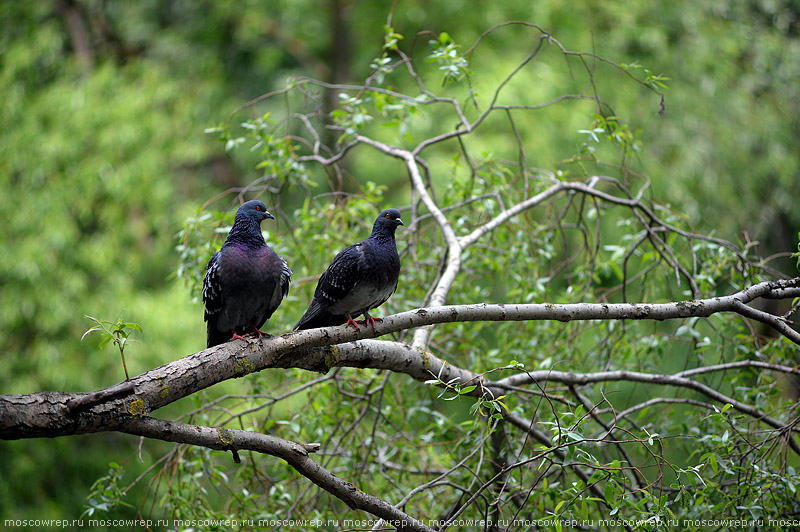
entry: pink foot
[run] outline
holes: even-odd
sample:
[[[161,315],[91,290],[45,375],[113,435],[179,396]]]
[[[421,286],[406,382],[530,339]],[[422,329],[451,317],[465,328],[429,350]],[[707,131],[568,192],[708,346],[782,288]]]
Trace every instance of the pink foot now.
[[[228,341],[232,341],[237,339],[246,340],[245,337],[238,334],[233,329],[231,339]]]
[[[263,337],[269,337],[270,335],[259,330],[257,327],[253,326],[252,325],[253,332],[259,339]]]
[[[378,322],[382,322],[382,318],[375,318],[369,315],[370,314],[365,314],[365,318],[362,322],[366,325],[368,324],[372,326],[374,332],[375,328],[375,323]]]
[[[353,320],[349,314],[347,314],[347,321],[345,325],[349,325],[351,324],[355,326],[357,330],[359,330],[359,326],[357,322]]]

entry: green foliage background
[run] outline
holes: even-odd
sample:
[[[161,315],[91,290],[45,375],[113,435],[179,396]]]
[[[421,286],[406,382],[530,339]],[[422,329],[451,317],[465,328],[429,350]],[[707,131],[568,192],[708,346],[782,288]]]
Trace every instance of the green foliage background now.
[[[353,154],[344,181],[336,184],[317,168],[292,177],[279,168],[257,169],[260,154],[241,148],[232,152],[203,130],[225,122],[240,103],[284,86],[289,77],[305,75],[326,80],[343,72],[356,84],[370,74],[370,61],[380,56],[388,10],[371,2],[249,2],[168,2],[110,3],[89,0],[76,2],[90,27],[91,64],[79,58],[58,2],[2,2],[0,8],[0,213],[4,234],[0,243],[0,394],[47,390],[84,391],[102,388],[124,378],[117,355],[110,349],[97,351],[97,338],[79,339],[91,324],[83,315],[137,322],[145,332],[129,347],[128,368],[136,374],[204,347],[204,326],[195,283],[208,254],[225,236],[214,229],[229,223],[236,193],[271,169],[282,177],[250,195],[264,194],[277,206],[278,225],[264,224],[271,244],[289,259],[298,280],[269,328],[287,331],[304,309],[314,284],[305,278],[319,272],[332,252],[364,234],[378,205],[407,205],[410,193],[402,165],[365,149]],[[760,242],[755,251],[764,256],[793,250],[800,217],[791,202],[799,195],[800,114],[796,88],[800,72],[800,11],[794,2],[753,1],[705,2],[495,2],[483,9],[470,9],[467,2],[398,2],[391,23],[425,75],[437,72],[438,64],[424,62],[432,38],[445,31],[464,49],[492,24],[522,19],[547,29],[570,50],[589,51],[669,78],[663,117],[657,96],[635,83],[624,83],[608,64],[595,64],[597,90],[631,128],[641,151],[625,153],[635,168],[653,179],[653,193],[698,232],[733,240]],[[0,517],[78,517],[94,480],[107,473],[109,461],[124,461],[130,480],[171,447],[150,442],[142,448],[129,436],[99,435],[47,441],[0,442]],[[567,280],[540,290],[496,281],[513,266],[525,280],[537,279],[539,263],[528,259],[556,244],[543,230],[534,252],[522,238],[536,223],[528,218],[491,243],[510,252],[502,258],[474,257],[472,276],[449,302],[558,300]],[[513,357],[528,362],[538,340],[569,341],[570,328],[556,334],[549,324],[503,324],[489,334],[468,323],[445,327],[438,349],[463,354],[462,367],[497,368]],[[591,103],[577,102],[536,111],[536,119],[518,123],[521,137],[538,139],[527,154],[530,165],[579,175],[582,171],[565,162],[578,154],[593,126]],[[516,157],[516,142],[503,123],[490,124],[472,152],[480,154],[484,180],[476,184],[465,177],[464,164],[445,149],[430,158],[453,168],[450,176],[434,176],[454,201],[507,186],[508,177],[491,162]],[[490,92],[531,50],[530,32],[513,29],[489,37],[469,65],[475,98],[485,105]],[[551,48],[503,93],[505,104],[527,99],[543,100],[582,88],[575,66]],[[432,391],[418,409],[435,413],[421,421],[413,408],[403,414],[410,453],[418,443],[471,445],[476,434],[459,423],[470,420],[466,405],[438,408]],[[299,395],[286,407],[269,408],[263,430],[283,428],[285,437],[318,442],[332,410],[323,397]],[[289,371],[286,376],[260,375],[225,385],[170,408],[177,415],[225,392],[256,392],[315,377]],[[394,312],[420,304],[439,260],[420,251],[417,273],[387,307]],[[352,390],[365,393],[382,378],[395,398],[380,408],[397,408],[408,382],[397,377],[352,374]],[[346,18],[352,53],[338,73],[332,70],[341,50],[332,20],[337,11]],[[336,188],[359,193],[344,212],[333,211],[330,197],[307,201],[306,186],[319,195]],[[444,113],[414,122],[407,134],[416,142],[453,117]],[[583,346],[583,371],[598,370],[612,355]],[[191,474],[200,466],[193,449],[181,467]],[[606,333],[617,345],[632,341],[620,329]],[[463,99],[463,86],[444,86],[440,93]],[[194,270],[175,273],[194,249]],[[788,257],[772,263],[791,275],[795,269]],[[248,113],[242,112],[231,122],[237,136]],[[374,135],[398,142],[396,131],[387,128]],[[500,353],[498,338],[518,338]],[[460,344],[465,336],[476,339],[472,351]],[[319,422],[306,425],[307,404]],[[277,114],[283,102],[259,109]],[[412,90],[411,80],[397,80],[400,89]],[[603,143],[603,156],[620,156]],[[335,413],[352,406],[340,398]],[[365,443],[363,460],[374,447]],[[653,325],[652,338],[664,332]]]

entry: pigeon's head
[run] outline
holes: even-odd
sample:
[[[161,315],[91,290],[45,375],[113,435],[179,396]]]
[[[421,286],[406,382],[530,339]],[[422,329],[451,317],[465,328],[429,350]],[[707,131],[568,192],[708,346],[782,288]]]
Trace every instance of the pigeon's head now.
[[[374,230],[381,229],[387,229],[393,233],[397,227],[404,224],[401,218],[401,214],[399,210],[394,208],[389,208],[381,212],[375,222]]]
[[[261,200],[251,200],[241,205],[237,211],[236,218],[245,217],[258,223],[259,223],[266,219],[274,219],[274,217],[271,213],[267,211],[266,205]]]

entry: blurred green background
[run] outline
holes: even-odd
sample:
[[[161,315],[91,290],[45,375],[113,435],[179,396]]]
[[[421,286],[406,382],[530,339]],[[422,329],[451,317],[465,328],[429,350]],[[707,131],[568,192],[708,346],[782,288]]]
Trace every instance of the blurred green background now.
[[[369,62],[380,54],[391,1],[144,1],[56,0],[0,3],[0,221],[0,394],[46,391],[90,391],[118,382],[125,376],[113,349],[97,350],[98,337],[80,338],[91,325],[84,315],[137,322],[145,331],[129,349],[128,369],[136,374],[204,348],[204,324],[196,290],[175,275],[179,259],[176,235],[205,202],[262,176],[252,155],[230,152],[204,129],[224,122],[241,103],[283,86],[292,76],[305,75],[327,81],[361,83],[370,72]],[[544,27],[570,50],[589,51],[669,77],[663,117],[656,97],[639,86],[609,81],[600,93],[613,94],[615,111],[641,133],[641,169],[653,179],[653,194],[684,216],[698,231],[734,241],[758,241],[761,256],[794,250],[800,217],[792,202],[798,197],[800,138],[800,4],[794,1],[625,2],[508,0],[476,8],[468,1],[398,1],[390,24],[405,36],[402,49],[427,54],[426,41],[445,31],[466,49],[490,25],[520,19]],[[77,519],[91,486],[112,460],[138,462],[138,441],[126,436],[106,434],[42,441],[0,442],[0,517],[48,516]],[[577,131],[589,125],[574,116],[559,117],[560,107],[536,124],[522,124],[523,132],[540,137],[528,156],[536,167],[551,168],[576,151]],[[491,38],[473,68],[487,87],[494,85],[530,51],[532,40]],[[392,186],[385,203],[407,204],[409,191],[400,165],[386,172],[386,160],[365,153],[351,169],[354,180]],[[544,62],[534,68],[537,91],[559,95],[570,84],[569,70],[556,73]],[[283,239],[302,198],[288,196],[277,225],[264,224],[274,239]],[[274,327],[288,329],[306,304],[295,295],[282,308]],[[227,193],[208,207],[230,212],[236,201]],[[513,150],[513,139],[499,137],[484,149]],[[790,275],[794,266],[788,258],[777,263]],[[512,85],[508,98],[532,88]],[[327,181],[319,176],[319,194],[330,190]]]

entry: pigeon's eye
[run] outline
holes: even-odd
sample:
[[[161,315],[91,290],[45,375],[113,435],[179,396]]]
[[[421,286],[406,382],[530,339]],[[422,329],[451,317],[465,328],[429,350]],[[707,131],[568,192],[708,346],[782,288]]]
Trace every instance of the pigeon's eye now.
[[[257,205],[256,208],[257,211],[261,211],[262,209],[261,207]]]
[[[386,214],[385,217],[387,218],[391,218],[390,214]]]

